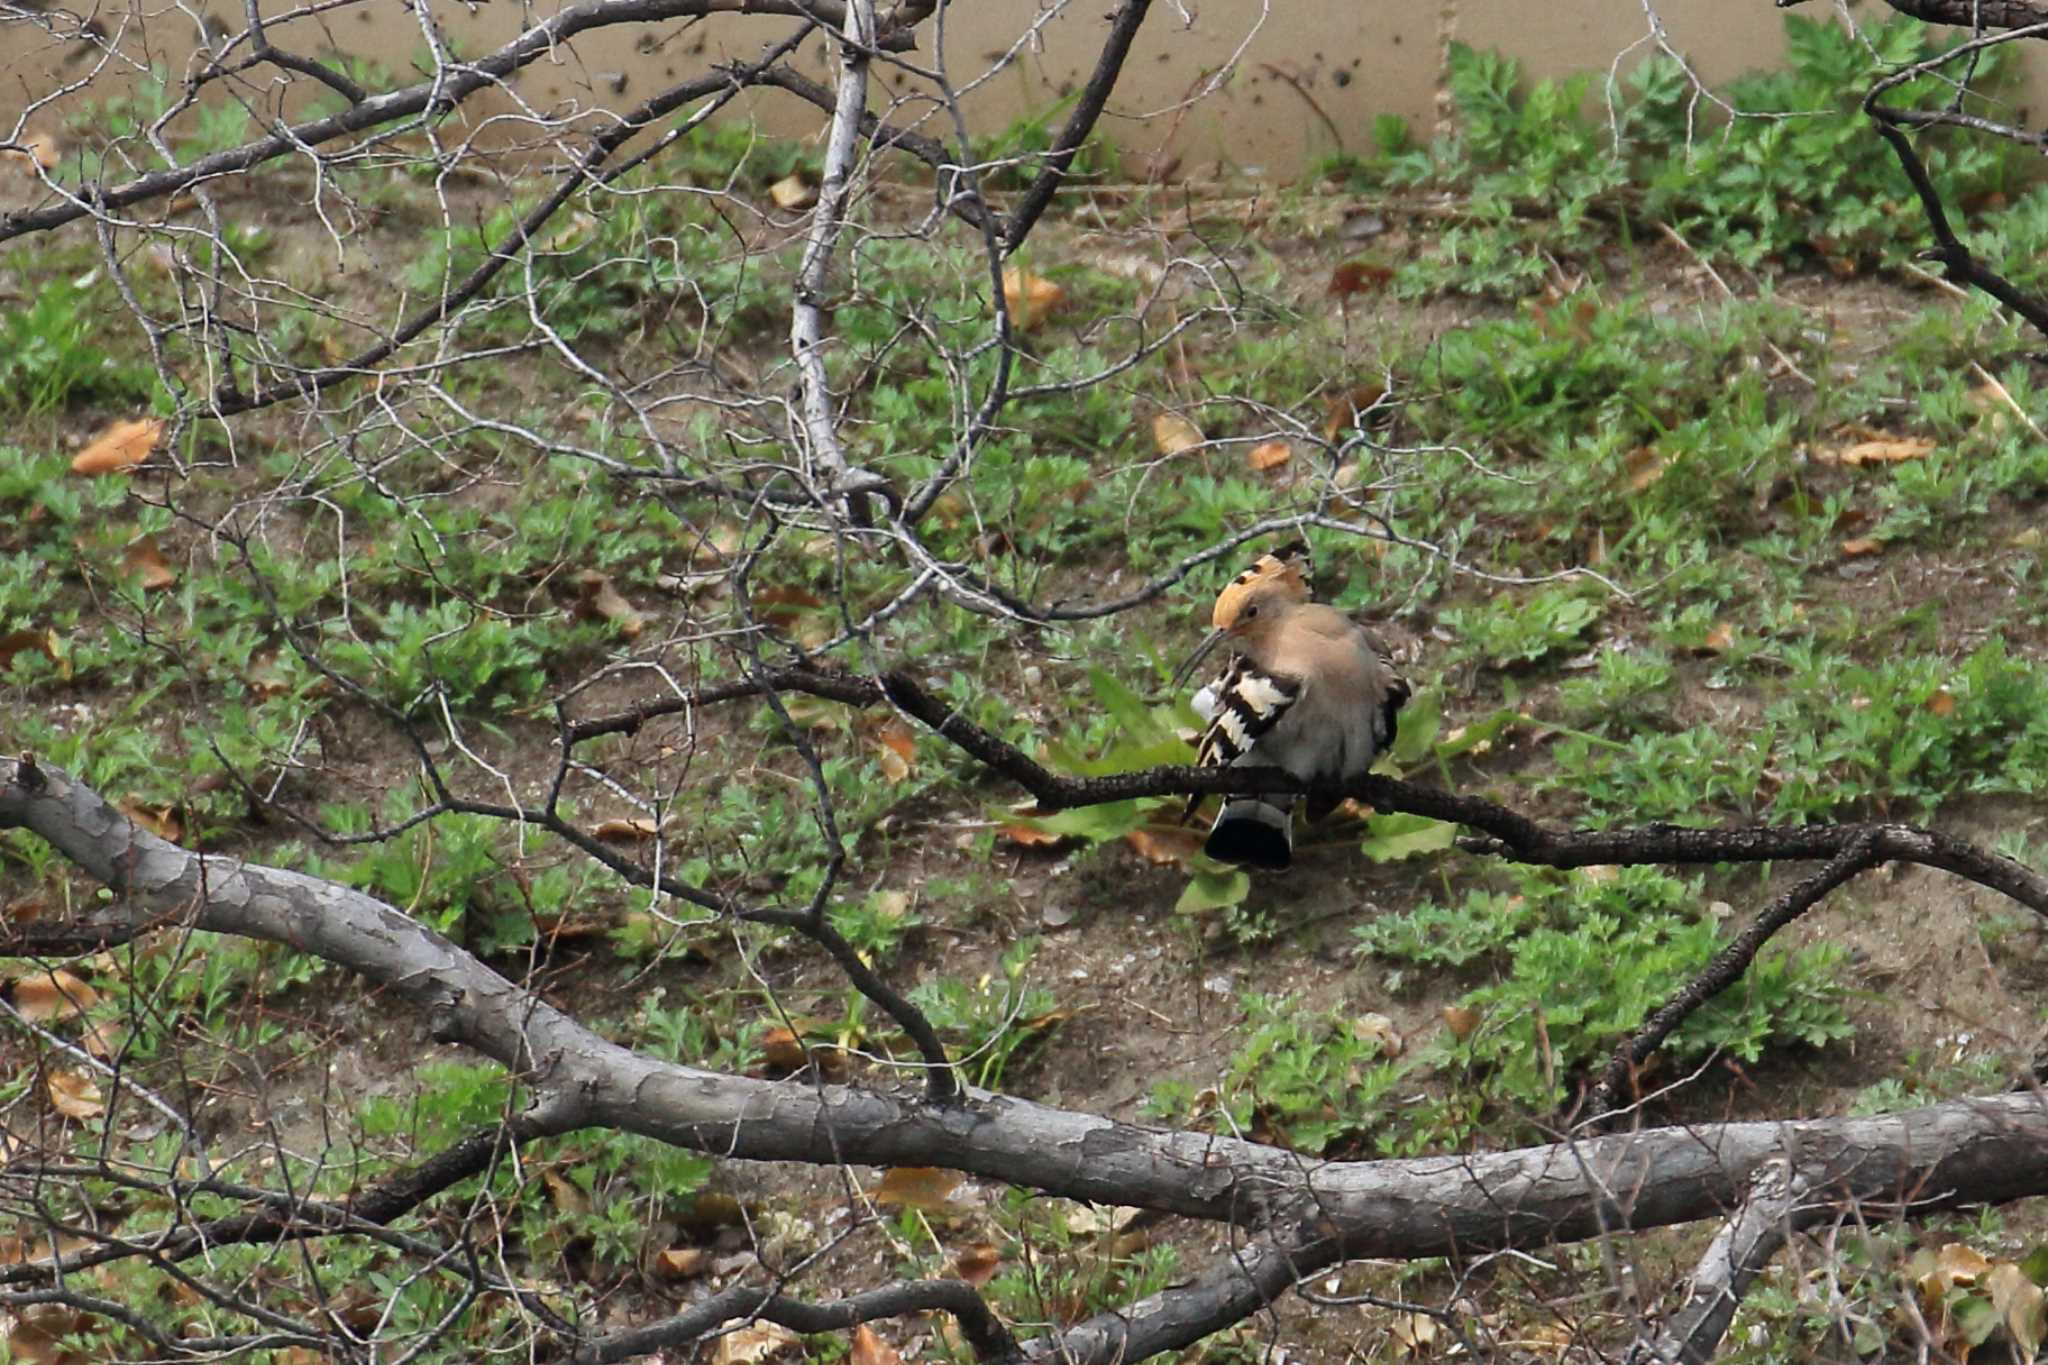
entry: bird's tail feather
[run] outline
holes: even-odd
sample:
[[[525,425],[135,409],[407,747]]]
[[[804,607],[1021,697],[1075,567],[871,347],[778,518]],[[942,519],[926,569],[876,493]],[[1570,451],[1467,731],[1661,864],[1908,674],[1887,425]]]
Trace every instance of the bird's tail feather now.
[[[1218,861],[1273,870],[1285,869],[1291,862],[1292,833],[1291,810],[1264,799],[1240,798],[1227,801],[1219,814],[1205,844],[1205,853]]]

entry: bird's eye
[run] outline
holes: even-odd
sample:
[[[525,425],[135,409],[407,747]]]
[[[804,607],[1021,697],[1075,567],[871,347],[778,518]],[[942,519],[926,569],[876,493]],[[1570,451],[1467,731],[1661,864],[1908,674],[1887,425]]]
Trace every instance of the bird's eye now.
[[[1246,607],[1243,613],[1243,617],[1248,620],[1254,618],[1258,615],[1259,607],[1255,604]]]

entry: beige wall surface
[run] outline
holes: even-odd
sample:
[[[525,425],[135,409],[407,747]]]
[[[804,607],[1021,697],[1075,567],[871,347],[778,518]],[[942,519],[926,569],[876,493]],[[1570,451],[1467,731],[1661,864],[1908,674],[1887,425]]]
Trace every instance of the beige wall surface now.
[[[1100,129],[1135,163],[1160,150],[1187,176],[1234,171],[1290,179],[1316,158],[1338,151],[1367,152],[1374,115],[1397,112],[1426,134],[1441,114],[1443,55],[1452,40],[1507,51],[1538,75],[1625,69],[1657,47],[1652,25],[1711,82],[1775,62],[1782,54],[1784,13],[1764,0],[1442,0],[1432,5],[1403,0],[1156,0]],[[634,25],[583,35],[472,104],[461,120],[517,136],[523,115],[600,117],[597,111],[622,109],[717,60],[744,59],[791,30],[792,19],[722,15],[711,21]],[[905,57],[971,89],[965,102],[976,132],[994,131],[1021,114],[1044,110],[1084,82],[1106,30],[1107,2],[982,1],[948,8],[942,39],[931,22],[921,32],[921,50]],[[0,25],[0,132],[56,81],[79,85],[61,106],[37,110],[29,122],[50,124],[86,99],[105,98],[121,86],[123,71],[152,64],[183,73],[202,32],[236,32],[244,26],[236,0],[116,0],[93,9],[100,27],[119,42],[119,61],[102,62],[80,43],[60,43],[19,18]],[[371,57],[408,79],[424,58],[423,8],[458,54],[480,56],[563,7],[564,0],[337,0],[261,0],[267,15],[299,14],[271,28],[274,43],[315,55],[339,51]],[[880,89],[900,101],[891,117],[950,134],[950,126],[918,73],[886,72]],[[745,106],[771,132],[807,137],[821,126],[818,110],[774,92]],[[240,81],[244,99],[277,104],[275,73],[259,67]],[[804,68],[829,80],[825,47],[815,40],[801,58]],[[1798,14],[1839,23],[1830,0],[1811,0]],[[1869,22],[1889,11],[1868,0],[1850,11]],[[2047,87],[2048,64],[2035,57],[2031,91]]]

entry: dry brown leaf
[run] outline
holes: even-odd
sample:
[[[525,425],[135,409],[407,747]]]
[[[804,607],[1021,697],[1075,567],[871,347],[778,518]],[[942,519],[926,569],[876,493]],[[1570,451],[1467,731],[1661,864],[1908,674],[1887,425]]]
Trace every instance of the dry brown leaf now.
[[[83,1313],[60,1309],[21,1314],[6,1328],[3,1337],[11,1360],[24,1365],[89,1365],[89,1358],[74,1347],[76,1338],[97,1335],[105,1330],[103,1321]]]
[[[1130,846],[1149,862],[1162,865],[1180,864],[1200,849],[1204,837],[1199,831],[1178,828],[1162,829],[1140,828],[1129,832],[1125,837]]]
[[[123,555],[122,565],[125,570],[138,576],[145,590],[161,590],[175,585],[178,580],[178,573],[167,560],[158,545],[155,536],[146,534],[130,544]]]
[[[1341,299],[1357,294],[1382,290],[1393,278],[1395,272],[1390,267],[1360,260],[1340,263],[1333,271],[1327,289],[1327,294]]]
[[[644,842],[656,838],[662,831],[661,823],[649,817],[639,817],[628,819],[609,819],[601,822],[592,830],[595,837],[605,842],[620,843]]]
[[[1622,461],[1626,487],[1633,493],[1642,493],[1659,481],[1667,468],[1667,463],[1654,447],[1641,446],[1628,453]]]
[[[1150,427],[1155,446],[1161,455],[1169,457],[1178,455],[1201,446],[1205,440],[1203,433],[1192,421],[1178,413],[1163,411],[1155,416]]]
[[[93,476],[128,471],[149,457],[162,433],[164,423],[156,417],[113,422],[72,460],[71,469],[74,474]]]
[[[127,1030],[123,1026],[109,1022],[88,1023],[80,1042],[90,1056],[102,1061],[110,1061],[120,1054],[128,1039]]]
[[[852,1365],[902,1365],[902,1357],[896,1350],[883,1341],[866,1323],[855,1326],[849,1356]]]
[[[1440,1013],[1445,1024],[1456,1040],[1463,1041],[1469,1037],[1479,1024],[1481,1016],[1478,1010],[1469,1007],[1452,1005],[1444,1007]]]
[[[771,1072],[786,1074],[800,1069],[807,1064],[807,1055],[804,1046],[795,1031],[786,1027],[778,1027],[763,1033],[759,1044],[764,1066]]]
[[[590,1200],[587,1194],[555,1169],[545,1167],[541,1173],[552,1202],[559,1212],[574,1215],[587,1214],[590,1210]]]
[[[148,806],[131,797],[117,802],[117,808],[138,825],[167,842],[176,843],[181,841],[183,830],[174,806]]]
[[[770,197],[777,207],[790,212],[805,210],[815,205],[818,198],[818,190],[806,181],[800,173],[793,173],[773,183],[769,188]]]
[[[61,668],[60,638],[54,630],[25,629],[16,631],[0,637],[0,673],[4,673],[11,665],[16,656],[27,651],[38,651]]]
[[[958,1278],[975,1287],[985,1286],[998,1272],[1002,1260],[1000,1250],[993,1243],[979,1243],[963,1249],[954,1257],[953,1270]]]
[[[996,832],[998,837],[1025,847],[1045,847],[1059,844],[1064,836],[1031,825],[1019,823],[1009,823],[999,827]]]
[[[2000,1262],[1984,1278],[1984,1286],[2020,1357],[2031,1361],[2038,1355],[2045,1329],[2048,1329],[2048,1305],[2044,1305],[2044,1293],[2016,1263]]]
[[[651,1272],[656,1279],[673,1282],[697,1278],[705,1273],[711,1263],[711,1254],[707,1249],[695,1247],[669,1247],[657,1254],[650,1266]]]
[[[879,765],[885,778],[892,783],[901,783],[910,776],[914,766],[915,752],[915,736],[909,727],[899,720],[892,719],[881,726],[873,737]]]
[[[1726,621],[1714,623],[1703,640],[1704,649],[1715,652],[1724,652],[1732,648],[1734,641],[1733,629]]]
[[[1290,461],[1293,451],[1291,444],[1284,440],[1275,439],[1260,442],[1252,447],[1248,454],[1248,462],[1255,472],[1267,472],[1285,465]]]
[[[603,619],[613,624],[625,639],[636,639],[645,628],[646,617],[619,592],[607,576],[594,570],[587,570],[578,574],[574,580],[578,591],[578,613],[588,619]]]
[[[53,1106],[62,1114],[71,1118],[83,1120],[101,1116],[105,1111],[102,1094],[90,1077],[81,1072],[53,1071],[48,1075],[47,1084]]]
[[[1883,547],[1883,542],[1875,538],[1860,537],[1844,540],[1840,547],[1843,557],[1862,557],[1879,553]]]
[[[12,998],[16,1009],[29,1020],[39,1022],[75,1017],[97,1002],[98,996],[92,987],[66,970],[55,969],[19,978],[13,984]]]
[[[1856,467],[1868,464],[1895,463],[1923,458],[1935,450],[1936,442],[1930,438],[1883,438],[1856,442],[1846,446],[1816,452],[1815,459],[1822,464]]]
[[[1395,1313],[1389,1325],[1390,1333],[1401,1355],[1419,1355],[1431,1350],[1443,1331],[1440,1321],[1423,1313]]]
[[[1377,1046],[1383,1056],[1389,1058],[1399,1057],[1404,1049],[1405,1042],[1389,1017],[1381,1013],[1366,1013],[1352,1022],[1353,1033],[1362,1041]]]
[[[1966,1244],[1952,1243],[1942,1245],[1929,1264],[1923,1260],[1924,1252],[1915,1256],[1915,1267],[1926,1263],[1928,1267],[1916,1277],[1916,1283],[1926,1304],[1931,1308],[1938,1308],[1952,1288],[1972,1286],[1991,1271],[1993,1262]]]
[[[1383,385],[1360,385],[1342,393],[1326,396],[1324,400],[1325,418],[1322,433],[1326,440],[1336,440],[1340,433],[1368,420],[1368,416],[1387,394]]]
[[[54,170],[62,157],[56,138],[47,133],[33,133],[21,139],[19,146],[0,154],[0,158],[15,164],[15,168],[24,178],[34,179],[38,168],[45,172]]]
[[[776,1324],[763,1321],[729,1333],[719,1339],[713,1354],[713,1365],[761,1365],[772,1358],[783,1357],[793,1360],[801,1358],[801,1339],[793,1332]]]
[[[1947,717],[1953,714],[1956,708],[1956,698],[1947,688],[1941,688],[1928,698],[1925,704],[1927,709],[1938,717]]]
[[[895,1167],[888,1170],[872,1194],[875,1204],[884,1207],[913,1208],[930,1211],[944,1207],[963,1179],[959,1172],[940,1168],[918,1167]]]
[[[1066,299],[1066,290],[1056,283],[1016,266],[1006,268],[1003,277],[1005,306],[1014,328],[1020,331],[1031,331],[1047,319]]]

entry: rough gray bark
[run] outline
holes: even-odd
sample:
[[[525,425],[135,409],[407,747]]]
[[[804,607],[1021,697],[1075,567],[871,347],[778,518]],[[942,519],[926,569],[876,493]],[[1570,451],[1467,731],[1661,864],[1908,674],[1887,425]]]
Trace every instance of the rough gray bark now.
[[[313,877],[185,850],[145,832],[91,791],[50,767],[0,759],[0,827],[32,831],[120,895],[100,929],[115,938],[158,923],[279,942],[345,967],[424,1012],[436,1037],[465,1044],[519,1072],[532,1092],[531,1134],[606,1125],[728,1157],[830,1164],[940,1166],[1059,1195],[1268,1229],[1261,1239],[1178,1288],[1027,1344],[1026,1355],[1084,1361],[1134,1360],[1196,1340],[1276,1297],[1303,1276],[1345,1259],[1472,1255],[1716,1217],[1748,1200],[1754,1175],[1771,1162],[1793,1171],[1818,1204],[1864,1203],[1932,1208],[2007,1200],[2048,1191],[2048,1101],[2035,1094],[1998,1095],[1875,1118],[1743,1123],[1653,1130],[1467,1156],[1319,1163],[1262,1143],[1141,1127],[980,1091],[953,1105],[852,1087],[770,1082],[655,1061],[604,1040],[389,905]]]

